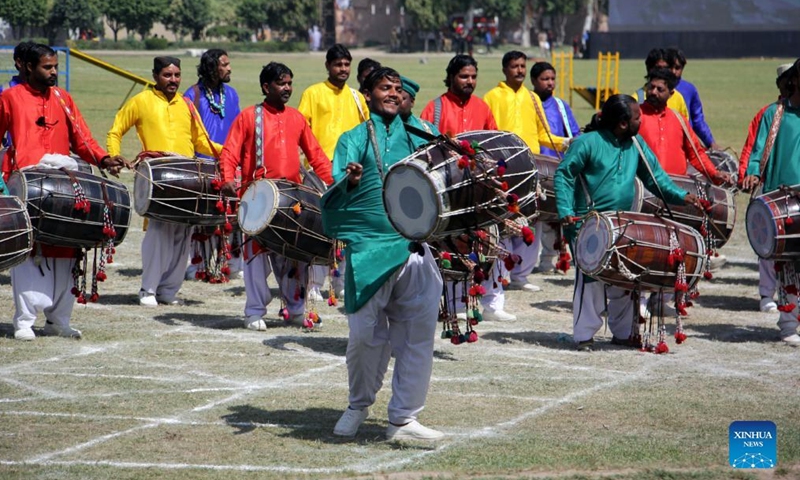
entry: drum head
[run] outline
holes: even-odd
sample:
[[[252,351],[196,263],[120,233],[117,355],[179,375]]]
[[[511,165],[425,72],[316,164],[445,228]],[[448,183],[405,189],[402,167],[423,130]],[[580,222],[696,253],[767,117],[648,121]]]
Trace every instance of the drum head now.
[[[390,221],[395,229],[404,237],[413,240],[425,240],[434,232],[439,223],[444,206],[431,176],[418,165],[414,163],[393,165],[385,178],[383,195],[385,207]]]
[[[749,205],[746,214],[746,227],[749,243],[757,255],[762,258],[767,259],[771,258],[775,253],[775,241],[778,234],[776,222],[769,206],[762,198],[755,198]]]
[[[238,211],[238,220],[241,230],[248,235],[256,235],[262,232],[270,223],[278,209],[279,205],[279,191],[276,185],[271,181],[267,179],[262,179],[251,184],[243,194],[240,203]]]
[[[604,217],[598,216],[592,216],[585,220],[578,234],[576,242],[576,261],[581,270],[588,275],[595,273],[602,270],[607,254],[613,242],[612,226]]]
[[[23,203],[27,202],[27,198],[28,196],[26,179],[24,173],[19,171],[16,171],[11,174],[6,184],[10,195],[18,197]]]
[[[152,171],[148,161],[142,161],[136,167],[136,173],[134,181],[134,207],[137,214],[144,216],[148,211],[153,189],[152,176]]]

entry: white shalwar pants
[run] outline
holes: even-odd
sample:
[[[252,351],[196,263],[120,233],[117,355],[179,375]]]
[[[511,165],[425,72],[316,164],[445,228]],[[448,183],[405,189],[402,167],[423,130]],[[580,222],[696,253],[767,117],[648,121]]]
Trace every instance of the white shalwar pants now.
[[[325,280],[329,275],[330,269],[327,265],[315,265],[311,267],[309,277],[308,288],[310,289],[314,288],[322,291]],[[344,277],[347,265],[346,260],[342,259],[338,264],[339,277],[331,276],[333,283],[331,286],[334,290],[334,292],[338,292],[344,290]]]
[[[634,306],[629,291],[597,281],[587,283],[584,274],[578,270],[575,287],[573,302],[573,339],[575,343],[591,340],[603,325],[602,312],[607,309],[608,315],[608,326],[614,336],[621,339],[628,339],[632,333]],[[606,308],[606,297],[608,301]]]
[[[168,299],[174,299],[183,283],[187,266],[187,259],[190,251],[192,226],[169,223],[150,219],[141,247],[143,268],[141,290]]]
[[[45,318],[54,324],[68,328],[76,297],[70,292],[73,285],[72,269],[76,260],[71,258],[56,258],[40,257],[41,263],[41,269],[36,265],[33,257],[29,257],[21,264],[11,269],[10,273],[15,306],[13,321],[15,331],[21,329],[32,328],[39,313],[44,312]]]
[[[253,257],[253,241],[245,243],[242,248],[247,250],[247,259],[244,263],[244,280],[246,296],[246,302],[244,312],[245,318],[253,315],[264,316],[267,311],[267,305],[272,301],[272,297],[267,280],[268,276],[274,271],[280,291],[290,315],[304,314],[305,300],[301,292],[299,299],[295,299],[295,293],[297,289],[305,286],[306,282],[308,265],[303,262],[296,262],[274,253],[262,253]],[[299,275],[290,278],[289,274],[294,267],[298,270]]]
[[[388,407],[388,418],[391,423],[402,424],[415,420],[424,406],[428,390],[432,369],[435,334],[437,327],[439,300],[442,288],[442,280],[430,249],[424,244],[424,256],[412,253],[406,263],[395,272],[363,307],[354,313],[348,314],[349,338],[346,354],[349,384],[349,404],[352,409],[360,410],[373,404],[381,387],[391,354],[395,357],[395,363],[392,384],[392,395]]]
[[[497,279],[502,275],[500,264],[501,261],[495,261],[489,273],[489,277],[481,283],[485,290],[485,294],[481,297],[480,302],[484,309],[488,309],[493,312],[504,310],[505,300],[505,293],[501,281]],[[464,313],[466,310],[466,306],[461,300],[465,294],[463,284],[463,282],[454,282],[449,280],[445,282],[449,298],[454,298],[456,307],[455,313]],[[448,309],[452,306],[448,304]],[[468,283],[472,283],[471,279]]]
[[[516,236],[501,240],[501,246],[512,253],[520,257],[520,263],[516,264],[509,274],[509,281],[527,283],[527,276],[530,275],[536,264],[538,259],[540,236],[538,232],[535,235],[534,243],[530,245],[526,245],[521,236]]]
[[[758,262],[759,264],[759,293],[761,297],[774,298],[777,288],[777,276],[774,267],[774,261],[766,260],[759,258]]]

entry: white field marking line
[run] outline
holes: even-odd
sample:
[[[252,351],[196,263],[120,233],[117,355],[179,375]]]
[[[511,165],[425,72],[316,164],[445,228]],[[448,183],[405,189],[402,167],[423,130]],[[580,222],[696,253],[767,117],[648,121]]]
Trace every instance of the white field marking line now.
[[[227,427],[231,426],[242,427],[297,429],[316,429],[317,425],[303,424],[283,424],[248,422],[234,422],[218,421],[214,422],[204,421],[188,421],[171,418],[153,417],[143,417],[119,415],[98,415],[67,413],[27,411],[6,411],[0,413],[0,415],[17,416],[48,417],[77,419],[99,421],[107,421],[112,420],[145,422],[149,423],[158,422],[170,425],[193,426],[214,426]]]
[[[616,380],[603,383],[575,392],[566,395],[540,407],[536,408],[510,420],[499,423],[493,427],[484,427],[456,439],[452,442],[439,446],[432,450],[424,451],[399,459],[383,463],[368,461],[352,466],[344,470],[352,470],[367,473],[392,469],[414,462],[422,458],[451,449],[468,440],[471,441],[477,438],[484,438],[494,436],[505,430],[511,429],[524,421],[541,415],[551,410],[602,390],[616,387],[642,379],[649,374],[650,366],[645,364],[645,368],[636,371],[634,375],[630,375]]]
[[[269,383],[263,387],[254,386],[246,391],[231,395],[222,399],[216,400],[194,408],[184,413],[183,415],[205,411],[225,403],[231,402],[241,398],[252,392],[257,391],[267,386],[270,386],[275,388],[284,386],[293,382],[297,379],[317,374],[340,367],[340,364],[333,364],[311,369],[293,376],[279,379]],[[115,438],[145,429],[156,427],[163,425],[166,421],[155,421],[148,424],[101,436],[83,443],[57,451],[46,453],[26,460],[22,463],[41,463],[54,457],[74,453],[86,448],[90,448]],[[182,415],[177,415],[166,420],[172,419],[179,420]],[[341,363],[345,363],[343,359]]]
[[[193,464],[171,463],[114,462],[109,461],[15,461],[0,460],[0,465],[23,466],[34,464],[38,466],[62,466],[66,467],[77,466],[96,466],[113,467],[130,469],[134,468],[147,469],[157,468],[171,470],[183,470],[187,469],[198,470],[258,472],[274,472],[292,474],[302,473],[307,474],[324,474],[341,473],[350,469],[328,468],[306,468],[300,469],[291,467],[275,466],[237,465]]]
[[[80,395],[71,394],[59,392],[43,388],[41,388],[19,381],[5,377],[0,377],[0,381],[11,385],[37,394],[39,399],[43,397],[47,399],[52,399],[56,398],[61,399],[73,399],[79,397]]]
[[[6,365],[0,369],[0,380],[4,376],[13,373],[20,368],[27,368],[49,363],[62,362],[68,359],[92,355],[99,353],[104,353],[111,349],[119,347],[120,343],[115,343],[108,346],[102,347],[82,347],[79,351],[69,355],[60,355],[44,359],[27,361],[15,364]]]

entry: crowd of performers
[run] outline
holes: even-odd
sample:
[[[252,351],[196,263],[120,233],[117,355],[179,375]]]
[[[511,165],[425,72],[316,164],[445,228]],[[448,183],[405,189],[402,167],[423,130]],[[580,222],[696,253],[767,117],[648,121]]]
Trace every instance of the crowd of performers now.
[[[58,57],[49,46],[24,42],[13,51],[18,74],[0,95],[0,133],[7,149],[3,163],[5,181],[34,167],[66,171],[70,153],[112,175],[158,158],[204,158],[216,165],[214,184],[224,218],[253,185],[265,179],[300,185],[313,175],[321,182],[317,195],[323,235],[333,239],[329,264],[303,261],[249,239],[237,246],[237,232],[228,221],[214,229],[222,279],[241,270],[246,292],[243,327],[265,331],[267,306],[272,300],[266,278],[273,272],[279,285],[282,321],[311,329],[319,320],[313,303],[325,299],[321,289],[327,280],[329,306],[343,300],[350,331],[346,355],[349,384],[348,406],[334,428],[334,435],[353,437],[368,416],[393,355],[395,359],[387,439],[439,440],[444,434],[418,423],[430,380],[437,324],[453,343],[476,341],[476,323],[516,319],[505,307],[506,291],[536,292],[542,289],[528,280],[532,271],[564,275],[581,251],[581,223],[622,225],[622,234],[641,217],[613,213],[635,211],[642,198],[636,180],[651,194],[643,203],[663,201],[677,211],[691,207],[700,212],[699,234],[666,219],[672,212],[651,216],[666,233],[670,281],[657,288],[639,288],[654,267],[631,273],[621,257],[629,245],[617,244],[614,263],[620,283],[577,270],[573,304],[573,338],[578,350],[594,349],[594,336],[607,320],[614,344],[665,352],[663,315],[677,316],[676,341],[686,340],[679,322],[695,293],[691,276],[707,277],[725,261],[716,251],[724,234],[710,216],[714,206],[706,187],[788,193],[773,204],[797,204],[789,185],[800,184],[800,171],[791,164],[800,134],[798,63],[778,68],[779,100],[765,107],[754,117],[742,156],[734,166],[710,159],[709,152],[720,151],[706,122],[697,89],[681,76],[687,60],[678,49],[652,49],[646,60],[646,83],[634,96],[612,95],[584,129],[580,129],[568,104],[553,95],[556,69],[544,61],[529,66],[528,55],[514,50],[502,56],[503,79],[482,98],[475,96],[479,64],[469,55],[456,55],[446,67],[445,92],[413,115],[419,84],[369,58],[358,63],[358,89],[348,87],[352,58],[346,47],[336,44],[326,54],[327,79],[304,90],[298,110],[287,105],[293,92],[293,71],[281,62],[264,65],[259,77],[264,102],[241,110],[237,93],[229,84],[232,69],[227,53],[215,48],[204,53],[197,68],[198,81],[181,94],[181,61],[170,56],[153,59],[153,86],[129,99],[117,113],[104,150],[95,140],[70,95],[56,86]],[[483,227],[426,243],[402,235],[387,211],[385,196],[390,168],[433,145],[440,145],[456,160],[446,176],[457,175],[497,191],[503,208],[499,214],[493,199],[473,215],[493,215],[504,236]],[[30,254],[10,270],[15,310],[13,322],[16,340],[34,340],[36,315],[45,313],[44,334],[81,339],[82,332],[69,325],[74,302],[97,301],[96,282],[104,280],[104,262],[113,261],[114,227],[105,210],[100,268],[92,267],[91,293],[87,292],[88,251],[77,247],[34,241]],[[142,250],[142,280],[138,296],[141,307],[182,304],[178,293],[186,278],[208,278],[207,266],[195,261],[198,230],[189,222],[166,221],[157,215],[147,218]],[[463,140],[476,131],[512,132],[523,153],[538,162],[540,176],[549,167],[551,212],[518,213],[526,206],[514,189],[530,180],[524,171],[512,174],[512,158],[495,159],[485,143]],[[797,277],[791,261],[777,255],[759,260],[761,311],[780,312],[780,336],[785,343],[798,347]],[[134,127],[144,152],[133,162],[121,156],[121,138]],[[461,260],[465,278],[441,274],[457,261],[449,251],[465,236],[472,245]],[[90,208],[75,174],[66,173],[75,193],[76,208]],[[659,317],[657,338],[641,337],[643,322]],[[540,211],[547,200],[538,181],[532,197]],[[792,213],[784,210],[780,222],[790,230]],[[298,202],[290,208],[298,215],[311,205]],[[697,237],[691,253],[681,239]],[[402,197],[400,204],[414,204],[412,197]]]

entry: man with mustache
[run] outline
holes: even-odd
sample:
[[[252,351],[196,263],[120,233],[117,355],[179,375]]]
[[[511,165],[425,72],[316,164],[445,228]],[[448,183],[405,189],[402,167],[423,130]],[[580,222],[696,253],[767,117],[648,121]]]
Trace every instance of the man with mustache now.
[[[239,96],[235,89],[228,84],[231,79],[231,65],[227,53],[221,49],[209,49],[202,54],[197,70],[198,76],[198,82],[193,85],[184,93],[184,97],[190,100],[195,106],[212,141],[220,144],[224,143],[234,119],[240,113]],[[233,231],[228,237],[230,241],[232,257],[229,263],[231,277],[242,274],[241,240],[242,234],[236,225]],[[222,242],[219,237],[212,236],[207,242],[211,243],[211,256],[215,257]],[[197,265],[188,265],[185,279],[190,280],[196,278]],[[202,256],[206,257],[206,247],[201,247]]]
[[[132,97],[119,111],[107,136],[108,151],[117,155],[121,150],[121,138],[134,126],[144,151],[155,151],[172,152],[191,159],[197,152],[210,157],[221,150],[221,145],[212,143],[193,105],[178,94],[181,81],[180,60],[174,57],[163,56],[154,58],[153,77],[156,85]],[[190,248],[191,226],[166,222],[150,219],[142,245],[143,272],[139,300],[141,306],[157,307],[159,303],[176,305],[184,303],[176,296],[184,280]]]
[[[326,235],[347,241],[346,301],[345,306],[350,330],[346,356],[349,385],[349,405],[333,429],[336,436],[353,437],[366,418],[380,388],[391,356],[395,357],[391,397],[388,407],[389,424],[386,434],[387,440],[438,440],[445,434],[421,425],[416,419],[424,406],[432,370],[434,342],[442,280],[428,244],[411,244],[394,230],[385,211],[382,195],[384,175],[390,166],[408,156],[427,141],[406,129],[399,115],[402,87],[400,75],[392,68],[382,67],[373,71],[364,82],[371,118],[341,136],[334,155],[333,175],[337,183],[326,192],[322,200],[323,225]]]
[[[698,199],[675,185],[661,167],[653,153],[638,135],[641,118],[640,107],[635,99],[627,95],[612,95],[604,104],[601,114],[595,114],[590,124],[585,127],[584,134],[577,138],[566,154],[554,176],[558,215],[565,227],[565,234],[574,240],[576,220],[590,212],[623,211],[630,210],[633,199],[633,184],[636,176],[640,178],[648,190],[655,192],[660,187],[669,203],[681,205],[688,203],[699,205]],[[578,270],[573,301],[573,339],[579,351],[591,351],[594,347],[593,337],[604,324],[601,314],[605,309],[608,313],[608,328],[613,333],[611,344],[635,347],[639,344],[638,331],[634,331],[634,304],[629,291],[594,280]],[[641,154],[634,143],[639,143]]]
[[[261,70],[260,81],[265,99],[261,104],[246,108],[233,122],[220,158],[220,169],[224,183],[222,189],[223,193],[230,196],[240,196],[255,178],[285,179],[301,184],[298,148],[302,150],[315,173],[327,184],[332,183],[331,163],[318,143],[304,117],[297,110],[286,105],[292,95],[293,72],[285,65],[271,61]],[[254,250],[256,242],[246,242],[248,257],[257,256],[244,264],[244,275],[246,298],[244,326],[252,330],[266,330],[266,324],[262,318],[266,313],[266,306],[271,300],[267,279],[271,271],[270,259],[289,313],[294,323],[302,323],[306,299],[293,297],[295,290],[305,286],[307,265],[299,261],[296,267],[300,273],[292,279],[288,275],[292,267],[292,262],[274,253],[258,255]],[[242,186],[236,192],[235,173],[240,167],[242,174]],[[256,139],[259,135],[263,148],[257,149]]]
[[[302,94],[298,110],[303,114],[328,158],[333,158],[334,150],[341,135],[369,118],[369,112],[362,93],[347,85],[351,70],[352,56],[347,48],[340,44],[335,44],[327,51],[325,65],[328,75],[326,81],[309,86]],[[329,272],[327,266],[312,267],[308,291],[308,299],[318,301],[323,299],[320,290]],[[341,298],[344,287],[340,277],[332,277],[331,291],[335,295]],[[340,262],[339,267],[340,275],[346,268],[346,262]]]
[[[26,81],[4,91],[0,98],[0,138],[9,132],[14,140],[5,164],[6,178],[11,171],[37,165],[45,154],[69,155],[72,150],[85,161],[107,170],[115,176],[127,163],[122,157],[110,155],[98,145],[69,93],[57,87],[58,59],[56,52],[46,45],[36,44],[29,47],[21,59]],[[81,339],[81,331],[70,327],[70,318],[76,297],[70,293],[72,285],[72,270],[80,254],[80,250],[35,243],[31,258],[10,270],[16,309],[13,318],[16,339],[29,341],[36,338],[32,328],[38,313],[44,312],[46,319],[44,334]],[[0,182],[4,191],[6,184]]]

